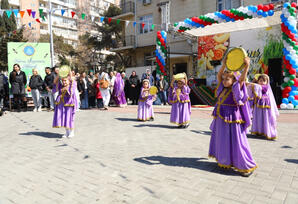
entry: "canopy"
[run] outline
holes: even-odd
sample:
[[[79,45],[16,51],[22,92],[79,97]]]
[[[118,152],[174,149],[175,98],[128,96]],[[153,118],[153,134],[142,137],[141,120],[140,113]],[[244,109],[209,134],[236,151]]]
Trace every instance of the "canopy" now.
[[[238,31],[245,30],[260,28],[264,27],[268,27],[281,24],[281,18],[280,20],[281,11],[277,11],[273,16],[269,16],[266,18],[259,18],[247,19],[239,21],[223,23],[215,24],[201,28],[197,28],[185,31],[185,33],[198,37],[201,36],[205,36],[217,34],[222,33]]]

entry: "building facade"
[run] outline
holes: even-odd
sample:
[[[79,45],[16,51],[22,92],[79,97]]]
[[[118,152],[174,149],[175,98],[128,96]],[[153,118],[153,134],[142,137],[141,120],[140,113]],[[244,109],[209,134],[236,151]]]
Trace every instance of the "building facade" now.
[[[134,27],[133,23],[123,24],[123,38],[112,51],[126,53],[131,56],[131,65],[125,69],[130,73],[132,70],[136,70],[138,74],[142,73],[148,68],[155,70],[155,56],[156,32],[159,30],[167,30],[168,34],[167,41],[170,53],[168,58],[169,70],[170,75],[185,71],[189,76],[193,75],[196,66],[198,49],[197,44],[197,39],[188,38],[183,35],[171,32],[168,27],[168,25],[185,19],[189,17],[198,16],[225,9],[237,8],[241,6],[254,5],[275,2],[279,2],[274,0],[201,0],[123,0],[119,3],[123,13],[116,18],[132,22],[134,21],[138,23]],[[141,25],[141,22],[146,23],[143,29]],[[154,31],[151,26],[152,24],[156,24]]]

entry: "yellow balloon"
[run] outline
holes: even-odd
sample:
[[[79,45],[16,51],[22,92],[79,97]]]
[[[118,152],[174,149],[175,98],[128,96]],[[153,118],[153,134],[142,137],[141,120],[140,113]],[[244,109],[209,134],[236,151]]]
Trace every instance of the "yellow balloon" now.
[[[239,47],[240,48],[233,48],[228,52],[226,60],[226,66],[228,70],[233,71],[238,71],[243,69],[244,65],[244,60],[247,56],[247,54],[245,50],[243,48]]]

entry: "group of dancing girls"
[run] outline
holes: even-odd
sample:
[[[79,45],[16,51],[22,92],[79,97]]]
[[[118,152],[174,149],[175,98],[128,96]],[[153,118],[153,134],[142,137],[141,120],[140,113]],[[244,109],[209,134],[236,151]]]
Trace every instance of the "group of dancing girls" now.
[[[218,85],[216,91],[217,101],[212,114],[214,118],[210,126],[212,132],[210,141],[209,152],[209,157],[215,158],[219,166],[225,168],[231,168],[238,172],[243,176],[249,176],[257,167],[251,153],[246,134],[248,133],[248,127],[252,124],[251,130],[252,134],[262,135],[269,139],[275,139],[277,135],[276,126],[276,121],[278,114],[277,107],[271,90],[268,76],[263,74],[256,77],[255,83],[250,83],[246,82],[247,75],[249,68],[250,60],[247,56],[245,59],[245,66],[242,72],[233,72],[225,70],[225,61],[217,74]],[[75,92],[76,82],[71,77],[67,77],[60,79],[58,75],[55,80],[54,92],[58,92],[54,114],[53,127],[63,127],[67,130],[63,137],[74,137],[74,117],[76,109],[78,105]],[[187,79],[186,74],[181,78],[173,77],[168,93],[169,93],[168,100],[171,105],[171,111],[170,122],[176,124],[180,128],[187,128],[190,123],[191,107],[189,95],[190,89],[187,84]],[[138,107],[137,119],[141,121],[150,121],[154,120],[153,102],[156,98],[156,95],[150,93],[150,82],[146,78],[142,83],[142,87]]]

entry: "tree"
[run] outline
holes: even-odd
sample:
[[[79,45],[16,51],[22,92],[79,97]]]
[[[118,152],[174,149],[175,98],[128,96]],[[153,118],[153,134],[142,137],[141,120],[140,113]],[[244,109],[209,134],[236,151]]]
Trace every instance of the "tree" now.
[[[112,4],[104,14],[104,22],[101,26],[97,24],[97,29],[100,34],[100,36],[92,36],[89,34],[85,34],[88,39],[88,45],[91,45],[95,50],[99,51],[104,50],[108,50],[111,48],[115,47],[116,43],[122,40],[122,27],[120,23],[115,22],[115,20],[113,20],[109,23],[108,19],[110,18],[108,17],[113,17],[121,14],[121,9],[116,6],[113,5]],[[105,66],[110,63],[109,62],[113,61],[114,63],[114,67],[119,70],[121,70],[125,67],[129,66],[131,62],[131,57],[127,54],[129,53],[121,53],[117,52],[116,55],[108,55],[103,62],[104,67]]]
[[[19,29],[17,29],[16,21],[13,13],[10,17],[9,19],[5,11],[1,17],[0,15],[0,51],[1,49],[0,56],[0,70],[8,70],[8,64],[7,47],[7,43],[10,42],[23,42],[27,41],[23,38],[23,26]],[[5,10],[10,9],[9,5],[8,0],[2,0],[1,3],[1,9]]]

